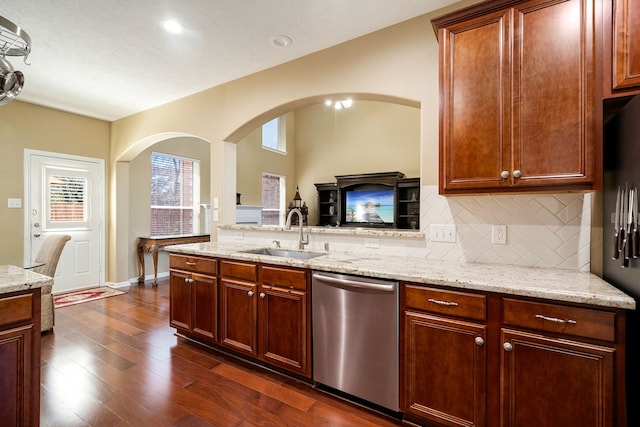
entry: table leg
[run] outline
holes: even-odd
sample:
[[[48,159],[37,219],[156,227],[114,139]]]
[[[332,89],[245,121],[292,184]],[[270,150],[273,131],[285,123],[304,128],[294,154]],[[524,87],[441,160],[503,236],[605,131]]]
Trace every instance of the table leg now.
[[[154,245],[152,248],[152,253],[154,268],[154,277],[152,285],[153,287],[157,287],[158,286],[157,275],[158,253],[158,247]]]
[[[140,270],[140,274],[138,278],[138,284],[142,284],[144,283],[145,273],[144,250],[144,245],[140,243],[139,243],[137,247],[138,258],[139,262]]]

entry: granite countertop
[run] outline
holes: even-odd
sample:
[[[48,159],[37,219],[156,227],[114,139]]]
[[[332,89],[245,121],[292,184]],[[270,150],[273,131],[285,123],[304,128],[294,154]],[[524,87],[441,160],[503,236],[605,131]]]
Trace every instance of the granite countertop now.
[[[0,294],[5,294],[18,291],[28,290],[45,286],[52,283],[53,279],[47,276],[35,272],[11,265],[0,265]]]
[[[265,263],[364,276],[445,286],[454,288],[490,292],[606,307],[635,310],[635,300],[615,287],[594,274],[572,270],[479,263],[459,263],[429,259],[337,252],[330,252],[318,257],[305,260],[244,253],[242,251],[257,248],[261,246],[223,242],[207,243],[168,246],[164,248],[168,252],[216,257]]]

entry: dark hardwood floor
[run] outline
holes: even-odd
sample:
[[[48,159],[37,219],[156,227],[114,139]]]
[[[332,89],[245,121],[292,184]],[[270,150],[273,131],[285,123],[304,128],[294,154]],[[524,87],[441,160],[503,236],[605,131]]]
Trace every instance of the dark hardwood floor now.
[[[399,423],[325,394],[304,383],[197,345],[174,335],[175,330],[169,326],[168,280],[162,280],[156,289],[149,284],[129,287],[128,294],[57,309],[54,331],[42,335],[41,426],[253,426],[391,426]]]

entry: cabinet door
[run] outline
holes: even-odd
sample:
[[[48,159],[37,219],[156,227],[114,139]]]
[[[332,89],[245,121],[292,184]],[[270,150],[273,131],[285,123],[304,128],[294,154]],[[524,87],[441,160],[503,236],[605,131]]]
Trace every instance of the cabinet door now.
[[[539,335],[504,329],[502,333],[502,384],[501,396],[503,425],[514,426],[560,426],[605,427],[613,426],[613,369],[614,349],[563,339],[550,338]]]
[[[192,325],[192,287],[190,282],[192,274],[176,270],[170,270],[170,325],[176,328],[191,331]]]
[[[220,281],[220,317],[221,326],[220,335],[220,342],[224,345],[238,351],[257,357],[257,324],[256,320],[257,314],[257,304],[256,285],[243,282],[239,282],[222,279]]]
[[[404,314],[404,333],[402,387],[403,393],[402,408],[405,413],[439,425],[456,426],[485,426],[486,384],[486,360],[485,329],[483,325],[410,312]]]
[[[31,412],[37,409],[32,407],[32,394],[39,394],[39,388],[34,390],[32,386],[39,387],[39,384],[33,384],[32,377],[32,372],[41,367],[32,365],[31,355],[32,351],[32,337],[34,333],[33,324],[0,332],[0,365],[2,369],[0,380],[0,398],[2,402],[0,406],[0,424],[10,426],[32,426],[32,415],[38,415]]]
[[[640,88],[640,0],[614,0],[613,33],[613,89],[625,89]]]
[[[440,191],[509,186],[509,180],[502,178],[501,172],[510,169],[510,124],[509,15],[506,10],[445,27],[439,31],[441,112],[440,121]]]
[[[192,274],[193,281],[192,285],[193,291],[193,318],[192,316],[193,325],[192,332],[212,340],[217,339],[217,314],[218,316],[217,304],[218,300],[217,295],[218,286],[217,285],[217,278],[211,276],[196,274]]]
[[[595,131],[596,126],[595,107],[595,79],[593,74],[595,50],[594,37],[595,27],[593,0],[534,0],[520,4],[514,8],[513,73],[513,169],[511,173],[514,185],[523,187],[590,184],[593,180]]]
[[[259,303],[260,321],[260,355],[263,360],[275,364],[302,375],[310,377],[310,337],[308,303],[308,292],[272,287],[266,287],[261,290]]]

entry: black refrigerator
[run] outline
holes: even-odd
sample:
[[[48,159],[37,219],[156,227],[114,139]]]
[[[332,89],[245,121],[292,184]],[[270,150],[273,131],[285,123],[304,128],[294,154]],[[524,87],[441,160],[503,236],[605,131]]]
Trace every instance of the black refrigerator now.
[[[628,426],[640,426],[640,317],[637,312],[640,308],[640,258],[630,260],[627,267],[622,267],[622,257],[616,260],[612,258],[614,235],[613,214],[616,210],[616,203],[618,187],[624,189],[627,184],[631,188],[637,187],[640,191],[640,96],[636,96],[621,109],[604,126],[603,140],[604,150],[603,239],[603,271],[604,279],[622,290],[636,300],[636,311],[629,311],[627,316],[626,343],[627,347],[626,366]]]

